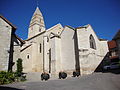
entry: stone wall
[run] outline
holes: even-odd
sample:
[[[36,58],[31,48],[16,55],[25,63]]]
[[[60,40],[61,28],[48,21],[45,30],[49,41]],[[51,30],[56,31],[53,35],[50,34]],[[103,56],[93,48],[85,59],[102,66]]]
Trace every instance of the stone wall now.
[[[13,40],[12,38],[13,42],[12,40],[13,44],[13,60],[14,66],[13,64],[12,70],[15,71],[17,70],[17,61],[19,57],[20,59],[20,55],[21,43],[15,36],[16,35],[12,35]]]
[[[22,58],[23,62],[23,72],[28,72],[32,71],[32,56],[31,51],[32,53],[32,47],[30,46],[24,50],[21,51],[20,56]]]
[[[74,37],[75,31],[72,29],[66,26],[64,29],[64,30],[61,35],[61,58],[62,56],[61,60],[62,70],[69,73],[70,75],[75,69],[75,52]]]
[[[81,75],[88,74],[89,74],[93,73],[98,66],[100,64],[107,53],[108,51],[107,41],[100,41],[99,38],[98,38],[90,25],[87,26],[83,28],[78,28],[77,31],[78,43],[79,53],[80,67]],[[90,48],[90,39],[89,41],[90,36],[91,34],[94,38],[96,46],[96,49],[94,49]]]
[[[22,46],[21,51],[21,57],[23,60],[23,65],[24,67],[23,68],[24,72],[43,72],[44,67],[43,66],[43,52],[44,54],[43,49],[43,36],[44,34],[41,35],[36,37],[31,39],[31,40],[26,41],[26,43]],[[40,50],[40,43],[41,45],[41,53]]]
[[[12,27],[8,24],[2,19],[0,17],[0,71],[3,70],[7,71],[8,69],[9,57],[10,45],[11,39],[11,35]]]
[[[101,62],[108,51],[107,41],[104,40],[102,41],[99,40],[91,26],[89,24],[87,27],[75,29],[68,26],[66,26],[63,28],[59,23],[51,28],[45,31],[45,33],[43,33],[28,40],[26,40],[26,44],[24,44],[21,50],[21,57],[23,60],[23,66],[24,72],[44,72],[51,73],[51,75],[53,75],[57,74],[57,76],[60,71],[64,71],[68,73],[68,74],[72,74],[73,72],[74,71],[79,69],[81,74],[81,75],[93,73],[98,66]],[[91,34],[94,37],[96,45],[96,49],[94,49],[90,48],[90,45],[89,38]],[[41,53],[40,50],[40,43],[41,45]],[[28,60],[28,56],[29,54],[29,58]]]

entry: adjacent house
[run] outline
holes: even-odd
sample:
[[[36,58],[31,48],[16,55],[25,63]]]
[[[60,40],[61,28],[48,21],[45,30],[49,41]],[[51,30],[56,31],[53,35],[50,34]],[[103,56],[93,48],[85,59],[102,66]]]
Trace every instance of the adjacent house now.
[[[13,67],[13,70],[16,70],[15,65],[16,60],[19,58],[20,58],[20,48],[24,42],[23,40],[22,40],[15,34],[16,28],[13,24],[4,17],[0,15],[0,71],[11,71]]]
[[[119,52],[116,41],[114,40],[112,40],[108,42],[109,54],[110,63],[111,62],[118,62],[119,60],[119,56],[118,52]]]
[[[118,30],[118,31],[114,37],[113,36],[113,40],[115,40],[118,51],[119,59],[120,61],[120,30]]]
[[[109,56],[109,58],[110,62],[109,60],[110,63],[115,62],[119,62],[120,60],[120,29],[116,34],[111,41],[108,41],[109,54],[108,52]]]

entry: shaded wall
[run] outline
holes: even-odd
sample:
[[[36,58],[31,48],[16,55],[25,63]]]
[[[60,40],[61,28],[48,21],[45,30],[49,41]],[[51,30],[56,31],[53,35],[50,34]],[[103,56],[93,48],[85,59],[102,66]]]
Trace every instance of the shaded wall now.
[[[0,70],[4,70],[7,71],[8,70],[9,60],[10,49],[11,37],[12,27],[8,24],[2,19],[0,17]]]

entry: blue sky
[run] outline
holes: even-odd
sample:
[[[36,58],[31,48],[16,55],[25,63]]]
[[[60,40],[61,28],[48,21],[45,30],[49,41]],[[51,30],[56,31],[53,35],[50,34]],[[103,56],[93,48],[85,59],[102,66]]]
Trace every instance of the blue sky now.
[[[73,27],[77,27],[88,24],[91,24],[94,30],[100,39],[101,38],[111,40],[112,38],[120,28],[120,0],[38,0],[39,4],[38,6],[40,9],[44,17],[45,23],[47,29],[53,26],[58,23],[61,23],[63,26],[68,25],[72,26]],[[23,39],[25,39],[27,38],[28,28],[31,18],[37,6],[36,0],[0,0],[0,13],[17,27],[16,34]]]

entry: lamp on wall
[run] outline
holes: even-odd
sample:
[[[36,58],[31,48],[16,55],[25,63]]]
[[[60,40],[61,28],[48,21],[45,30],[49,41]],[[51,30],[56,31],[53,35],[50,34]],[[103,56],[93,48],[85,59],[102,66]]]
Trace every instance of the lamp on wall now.
[[[10,49],[6,51],[8,52],[9,53],[10,53]]]

